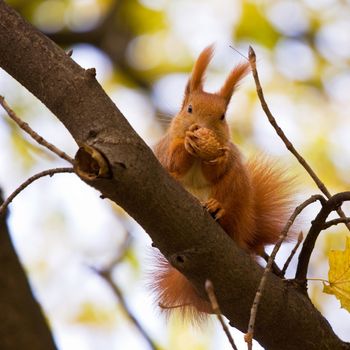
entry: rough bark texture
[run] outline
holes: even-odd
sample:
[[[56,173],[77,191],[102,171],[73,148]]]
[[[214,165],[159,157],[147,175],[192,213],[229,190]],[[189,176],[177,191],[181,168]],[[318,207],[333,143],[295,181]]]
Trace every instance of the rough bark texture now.
[[[58,47],[24,20],[0,0],[0,66],[21,83],[48,107],[66,127],[78,143],[86,143],[100,150],[109,162],[113,175],[112,179],[101,179],[88,183],[104,195],[119,204],[145,228],[155,244],[174,266],[184,273],[204,296],[204,283],[207,278],[212,280],[222,311],[235,327],[243,331],[247,328],[250,309],[262,272],[261,268],[246,254],[236,247],[223,231],[188,193],[183,189],[163,170],[151,151],[132,129],[128,123],[94,78],[93,71],[82,69]],[[328,323],[313,306],[307,297],[275,276],[270,274],[257,317],[255,337],[266,349],[318,349],[350,349],[350,345],[341,341],[333,332]]]
[[[20,349],[37,350],[55,350],[56,348],[45,319],[39,306],[33,296],[24,271],[19,261],[12,244],[6,223],[6,216],[0,217],[0,319],[0,350],[16,350]],[[3,202],[0,190],[0,204]]]

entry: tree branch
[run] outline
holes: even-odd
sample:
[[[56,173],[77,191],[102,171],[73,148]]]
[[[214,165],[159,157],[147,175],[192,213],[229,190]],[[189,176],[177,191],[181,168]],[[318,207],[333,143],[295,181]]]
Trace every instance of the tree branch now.
[[[213,311],[216,315],[228,340],[231,346],[234,350],[238,350],[233,338],[227,326],[221,313],[221,311],[214,291],[214,287],[211,281],[207,280],[205,283],[205,288]]]
[[[157,350],[158,348],[154,342],[147,333],[139,321],[134,315],[127,304],[123,294],[121,290],[117,284],[113,281],[110,270],[105,270],[101,271],[94,269],[94,270],[109,286],[113,291],[117,298],[123,310],[131,322],[136,328],[148,345],[151,350]]]
[[[332,211],[336,211],[342,204],[345,201],[350,201],[350,192],[343,192],[337,194],[333,196],[324,204],[319,213],[314,220],[310,229],[303,244],[303,246],[299,256],[297,269],[296,274],[296,278],[301,285],[306,285],[306,280],[308,267],[311,255],[315,245],[317,239],[320,233],[324,228],[325,222],[328,216]]]
[[[38,173],[34,175],[29,178],[19,186],[16,190],[12,192],[8,198],[4,201],[2,205],[0,205],[0,217],[4,214],[8,206],[16,196],[32,183],[42,177],[47,176],[53,176],[54,174],[61,173],[73,173],[74,169],[70,167],[67,168],[59,168],[49,169]]]
[[[303,232],[301,231],[298,236],[297,242],[296,243],[289,256],[285,262],[285,263],[281,271],[282,275],[284,276],[289,266],[289,265],[293,258],[300,245],[301,244],[304,237]]]
[[[106,197],[119,204],[143,227],[166,258],[192,282],[202,296],[206,297],[204,285],[207,278],[215,285],[217,298],[223,314],[229,319],[231,324],[243,331],[247,328],[250,307],[257,287],[262,275],[262,268],[235,244],[194,198],[166,173],[147,146],[138,136],[96,81],[91,71],[86,71],[80,67],[58,47],[42,34],[27,23],[1,0],[0,1],[0,65],[38,98],[60,119],[79,145],[86,144],[100,151],[110,165],[111,177],[86,182],[101,192]],[[256,338],[265,348],[273,350],[315,349],[350,349],[349,345],[341,341],[334,333],[328,323],[313,306],[309,299],[292,286],[286,284],[272,274],[268,274],[266,290],[260,304],[255,333]]]
[[[50,150],[50,151],[54,153],[61,158],[64,159],[73,165],[74,164],[74,160],[68,155],[66,153],[62,151],[52,144],[48,142],[41,136],[37,133],[25,122],[19,118],[16,114],[10,107],[5,100],[3,96],[0,96],[0,104],[4,109],[7,113],[10,118],[23,130],[31,136],[36,142]]]
[[[55,344],[44,316],[32,293],[23,268],[20,263],[12,244],[6,221],[6,214],[0,217],[0,318],[0,340],[2,350],[26,349],[29,350],[56,350]],[[3,201],[1,190],[0,191],[0,206]]]
[[[337,225],[341,223],[350,223],[350,217],[345,217],[347,218],[339,218],[331,220],[330,220],[324,223],[323,230],[325,230],[333,226]]]
[[[107,266],[102,269],[98,269],[94,267],[91,267],[93,271],[99,275],[108,285],[112,290],[117,298],[124,312],[133,325],[135,326],[140,334],[148,345],[150,349],[155,350],[160,350],[155,343],[148,334],[142,325],[139,321],[135,316],[129,307],[122,292],[117,283],[113,280],[112,273],[114,268],[124,259],[129,247],[131,239],[129,232],[126,232],[125,236],[117,255]]]

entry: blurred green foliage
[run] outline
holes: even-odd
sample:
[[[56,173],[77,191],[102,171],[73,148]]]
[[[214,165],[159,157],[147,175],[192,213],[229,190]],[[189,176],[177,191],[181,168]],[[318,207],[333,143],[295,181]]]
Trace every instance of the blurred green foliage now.
[[[131,0],[129,1],[122,1],[120,8],[120,15],[117,17],[123,18],[126,26],[130,28],[135,36],[140,35],[151,34],[165,29],[166,25],[163,11],[159,11],[143,6],[141,6],[139,1],[135,0]]]

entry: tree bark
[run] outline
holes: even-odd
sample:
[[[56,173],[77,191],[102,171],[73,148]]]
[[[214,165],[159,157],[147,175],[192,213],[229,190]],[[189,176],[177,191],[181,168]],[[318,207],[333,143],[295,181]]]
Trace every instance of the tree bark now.
[[[37,350],[55,350],[56,348],[48,326],[40,307],[33,295],[23,269],[14,250],[6,222],[6,215],[0,218],[0,319],[0,346],[1,350],[16,350],[20,349]],[[0,189],[0,204],[3,202]]]
[[[242,331],[246,331],[251,306],[263,269],[248,255],[239,249],[195,199],[188,193],[164,171],[152,152],[138,136],[97,82],[92,70],[84,70],[51,41],[25,21],[4,3],[0,0],[0,66],[21,83],[48,107],[66,127],[78,144],[87,144],[99,150],[108,161],[112,174],[111,178],[86,181],[108,198],[120,205],[143,227],[166,258],[192,282],[201,294],[205,297],[204,282],[209,278],[213,283],[222,312],[230,320],[231,324]],[[349,344],[343,342],[336,336],[328,323],[314,307],[307,296],[274,275],[270,274],[258,312],[255,333],[255,338],[267,349],[309,349],[350,349]]]

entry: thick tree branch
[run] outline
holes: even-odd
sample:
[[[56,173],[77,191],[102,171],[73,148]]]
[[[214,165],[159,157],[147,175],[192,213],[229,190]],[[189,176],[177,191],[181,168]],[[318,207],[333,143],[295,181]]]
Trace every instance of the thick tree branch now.
[[[6,221],[6,215],[0,216],[0,317],[0,346],[2,350],[26,349],[31,350],[55,350],[56,348],[45,319],[41,311],[40,307],[35,300],[32,293],[24,271],[19,261],[13,246],[11,240]],[[1,190],[0,191],[0,206],[3,202]]]
[[[61,121],[79,144],[87,144],[99,150],[108,161],[112,172],[112,178],[91,180],[89,184],[120,205],[141,224],[152,238],[154,243],[174,266],[180,270],[195,286],[202,295],[206,297],[204,285],[207,278],[215,285],[217,298],[223,313],[235,327],[244,331],[248,323],[250,307],[263,271],[251,257],[239,249],[195,199],[173,180],[162,168],[151,151],[133,130],[96,81],[91,70],[86,71],[77,65],[57,46],[36,30],[0,0],[0,66],[20,82],[47,106]],[[313,306],[307,297],[274,275],[269,273],[264,296],[261,301],[255,332],[256,339],[267,349],[350,349],[349,345],[341,341],[333,332],[328,323]]]

